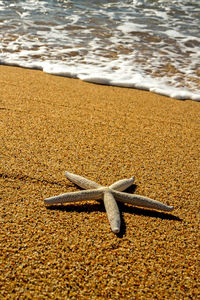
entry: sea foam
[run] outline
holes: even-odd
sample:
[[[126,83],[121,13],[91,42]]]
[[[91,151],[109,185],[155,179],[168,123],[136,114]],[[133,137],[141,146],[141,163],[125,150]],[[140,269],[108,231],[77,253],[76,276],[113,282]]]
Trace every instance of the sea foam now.
[[[152,1],[104,1],[60,1],[56,0],[42,1],[20,1],[14,2],[0,0],[0,63],[5,64],[39,69],[52,74],[76,78],[96,83],[149,90],[153,92],[179,99],[189,99],[200,101],[200,31],[200,1],[180,1],[176,0],[166,1],[162,0]]]

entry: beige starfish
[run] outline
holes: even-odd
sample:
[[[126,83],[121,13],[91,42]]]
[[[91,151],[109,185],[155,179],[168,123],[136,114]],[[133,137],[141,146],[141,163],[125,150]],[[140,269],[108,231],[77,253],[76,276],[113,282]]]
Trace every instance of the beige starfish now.
[[[106,211],[111,228],[114,233],[118,233],[120,230],[121,221],[120,219],[120,215],[116,200],[122,202],[131,204],[139,207],[143,207],[165,211],[172,211],[174,208],[171,206],[166,205],[158,201],[142,196],[134,194],[130,194],[122,192],[134,183],[134,177],[127,179],[123,179],[116,182],[109,186],[102,186],[95,182],[78,175],[73,174],[68,172],[65,172],[66,177],[71,181],[82,188],[87,189],[82,191],[72,192],[67,193],[45,199],[44,202],[49,205],[62,203],[83,201],[88,200],[103,200]]]

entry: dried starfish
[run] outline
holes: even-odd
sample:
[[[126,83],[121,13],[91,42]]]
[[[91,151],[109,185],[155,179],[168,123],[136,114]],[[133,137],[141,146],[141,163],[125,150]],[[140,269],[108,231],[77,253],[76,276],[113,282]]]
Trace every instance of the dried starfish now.
[[[130,194],[122,192],[134,183],[134,177],[127,179],[123,179],[116,182],[109,186],[102,186],[95,182],[78,175],[73,174],[68,172],[65,172],[66,177],[71,181],[82,188],[87,189],[82,191],[72,192],[67,193],[45,199],[44,202],[49,205],[62,203],[83,201],[88,200],[103,200],[106,211],[111,228],[114,233],[119,233],[121,224],[120,215],[116,200],[122,202],[131,204],[140,207],[145,207],[158,210],[165,211],[172,211],[174,208],[171,206],[166,205],[158,201],[142,196],[134,194]]]

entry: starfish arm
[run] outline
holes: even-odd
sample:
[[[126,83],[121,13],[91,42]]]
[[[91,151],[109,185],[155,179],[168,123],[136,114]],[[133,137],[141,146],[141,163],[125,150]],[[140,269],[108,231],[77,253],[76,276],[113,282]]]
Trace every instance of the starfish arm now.
[[[116,202],[111,192],[107,191],[105,193],[104,191],[104,196],[103,201],[104,199],[104,204],[107,214],[108,218],[111,228],[114,233],[118,233],[120,231],[120,227],[121,223],[119,210]]]
[[[128,179],[124,179],[117,181],[108,187],[111,189],[113,189],[119,191],[123,191],[132,185],[134,181],[134,176]]]
[[[69,180],[77,185],[82,188],[87,189],[96,189],[102,187],[102,186],[95,182],[78,175],[71,173],[66,171],[65,174],[66,176]]]
[[[130,194],[112,190],[112,193],[116,200],[127,203],[137,206],[141,207],[145,207],[159,210],[164,211],[172,211],[174,208],[171,206],[166,205],[160,202],[147,197],[142,196],[134,194]]]
[[[44,202],[49,205],[62,203],[75,202],[89,200],[97,200],[102,198],[103,192],[100,190],[95,189],[93,190],[88,190],[73,192],[71,192],[48,198],[44,199]]]

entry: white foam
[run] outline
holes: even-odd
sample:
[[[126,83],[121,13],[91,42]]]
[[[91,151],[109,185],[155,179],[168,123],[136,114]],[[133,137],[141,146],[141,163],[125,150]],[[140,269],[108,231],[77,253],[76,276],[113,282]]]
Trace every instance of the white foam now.
[[[145,25],[137,24],[138,25],[131,23],[125,23],[127,24],[120,25],[116,28],[119,30],[123,32],[124,33],[136,32],[140,31],[144,31]]]
[[[46,1],[24,0],[7,5],[7,1],[0,1],[0,62],[5,64],[36,68],[52,74],[77,78],[91,82],[150,90],[154,92],[179,99],[190,99],[200,101],[200,81],[198,73],[200,58],[200,21],[198,17],[200,12],[200,5],[198,1],[159,0],[155,1],[100,1],[90,2],[89,8],[87,2],[78,1]]]

